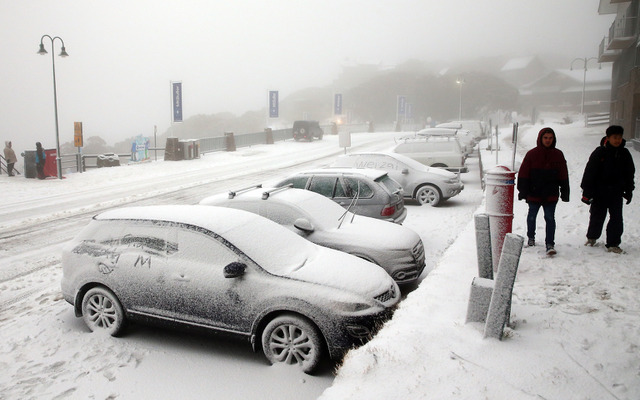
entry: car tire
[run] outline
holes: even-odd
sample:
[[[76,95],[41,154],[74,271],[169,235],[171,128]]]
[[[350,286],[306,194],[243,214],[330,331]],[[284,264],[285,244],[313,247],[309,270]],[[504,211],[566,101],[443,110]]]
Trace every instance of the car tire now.
[[[422,205],[429,204],[435,207],[440,203],[442,197],[438,188],[432,185],[424,185],[419,188],[416,193],[416,200]]]
[[[125,316],[123,309],[119,301],[113,292],[106,288],[102,287],[94,287],[85,294],[82,301],[82,313],[84,322],[92,332],[102,332],[107,333],[112,336],[116,336],[121,330],[124,324]]]
[[[323,341],[320,334],[315,326],[307,320],[299,316],[291,314],[284,314],[270,321],[265,328],[262,334],[262,347],[265,355],[269,362],[273,364],[282,362],[288,364],[297,364],[304,372],[309,374],[313,372],[320,362],[323,352]]]

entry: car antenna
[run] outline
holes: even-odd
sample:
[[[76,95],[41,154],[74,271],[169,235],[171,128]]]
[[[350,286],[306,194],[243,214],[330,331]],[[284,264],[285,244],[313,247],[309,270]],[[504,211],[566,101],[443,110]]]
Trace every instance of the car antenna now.
[[[237,195],[245,192],[251,190],[258,188],[262,188],[262,184],[257,184],[259,185],[255,185],[247,187],[233,191],[229,191],[228,196],[229,199],[232,199]]]
[[[289,183],[289,184],[279,187],[268,190],[262,193],[262,200],[266,200],[269,198],[270,194],[274,193],[288,189],[293,188],[293,183]]]

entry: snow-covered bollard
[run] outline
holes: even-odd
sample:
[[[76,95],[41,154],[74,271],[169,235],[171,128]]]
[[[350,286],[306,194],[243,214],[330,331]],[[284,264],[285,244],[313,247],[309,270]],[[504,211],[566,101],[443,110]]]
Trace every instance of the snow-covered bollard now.
[[[493,272],[491,246],[490,221],[488,214],[478,214],[474,217],[476,237],[477,254],[479,277],[487,279],[493,279]]]
[[[508,322],[510,315],[511,304],[513,288],[515,280],[520,257],[524,243],[524,237],[512,233],[508,233],[505,238],[502,250],[497,274],[494,282],[494,286],[488,311],[485,324],[484,337],[493,337],[498,339],[502,339],[504,328]]]
[[[491,228],[492,260],[494,273],[497,271],[499,263],[505,235],[512,232],[513,210],[515,179],[515,172],[504,166],[497,166],[485,172],[486,194],[486,212],[490,217]]]
[[[472,280],[466,319],[466,323],[473,322],[485,322],[494,288],[494,281],[491,279],[477,277]]]

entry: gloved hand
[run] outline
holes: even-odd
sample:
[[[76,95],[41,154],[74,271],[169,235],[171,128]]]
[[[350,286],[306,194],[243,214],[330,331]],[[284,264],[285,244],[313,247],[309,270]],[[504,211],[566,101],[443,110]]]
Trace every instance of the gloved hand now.
[[[632,192],[630,191],[628,191],[623,193],[623,198],[627,200],[626,203],[627,205],[630,204],[630,203],[632,199]]]
[[[586,196],[582,196],[581,201],[586,204],[588,205],[592,204],[593,200],[593,199],[585,197]]]

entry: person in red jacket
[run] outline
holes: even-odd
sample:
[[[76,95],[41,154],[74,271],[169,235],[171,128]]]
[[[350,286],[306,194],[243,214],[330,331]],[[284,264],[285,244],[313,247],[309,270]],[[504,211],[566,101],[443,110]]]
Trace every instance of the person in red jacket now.
[[[569,184],[567,164],[562,151],[556,148],[556,135],[552,128],[546,127],[539,131],[536,147],[527,152],[519,169],[517,182],[518,196],[519,201],[525,199],[528,204],[527,226],[528,246],[535,246],[536,221],[539,209],[543,208],[546,227],[546,234],[545,241],[547,254],[551,255],[556,254],[555,245],[555,232],[556,228],[555,215],[556,206],[559,198],[564,202],[569,202]]]

